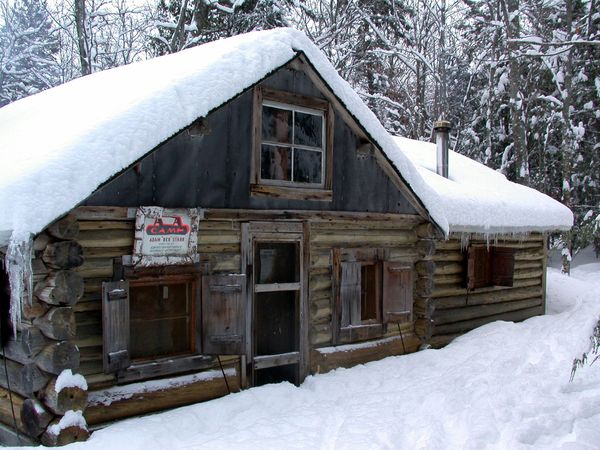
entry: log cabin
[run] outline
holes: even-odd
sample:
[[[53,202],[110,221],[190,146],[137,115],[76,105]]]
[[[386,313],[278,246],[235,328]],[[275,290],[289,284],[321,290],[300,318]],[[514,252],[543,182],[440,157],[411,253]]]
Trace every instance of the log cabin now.
[[[0,109],[0,144],[5,162],[0,183],[0,250],[3,254],[2,302],[9,305],[13,334],[3,346],[2,362],[8,371],[0,371],[0,441],[5,443],[59,445],[86,439],[92,430],[112,421],[215,398],[241,389],[277,382],[301,383],[306,376],[444,344],[467,330],[494,320],[520,320],[543,313],[546,233],[571,227],[571,211],[531,188],[517,187],[492,170],[494,195],[475,195],[491,175],[469,178],[460,156],[450,152],[450,174],[438,175],[428,167],[431,145],[390,136],[367,107],[303,33],[282,28],[226,39],[171,55],[87,76]],[[469,160],[474,173],[481,174],[481,165]]]

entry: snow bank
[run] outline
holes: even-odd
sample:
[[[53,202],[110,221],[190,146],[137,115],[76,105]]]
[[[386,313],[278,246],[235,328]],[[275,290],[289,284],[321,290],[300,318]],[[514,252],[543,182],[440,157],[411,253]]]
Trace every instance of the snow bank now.
[[[573,382],[569,382],[572,360],[588,348],[589,336],[600,313],[600,264],[573,269],[573,277],[567,277],[554,270],[548,272],[548,315],[532,318],[522,323],[496,322],[472,331],[440,350],[428,350],[310,377],[298,388],[286,383],[255,388],[212,401],[159,414],[117,423],[94,433],[88,442],[75,444],[68,448],[88,449],[127,448],[131,450],[228,448],[243,449],[341,448],[348,449],[496,449],[597,449],[600,439],[600,366],[585,367],[578,371]]]
[[[561,230],[569,230],[574,222],[572,212],[566,207],[548,196],[530,188],[508,181],[505,176],[465,156],[449,150],[449,179],[444,178],[436,173],[436,144],[395,137],[399,151],[391,155],[393,162],[400,153],[409,158],[416,166],[421,176],[436,192],[440,199],[443,212],[448,221],[450,230],[454,232],[475,232],[487,234]]]
[[[231,99],[295,57],[299,51],[303,52],[342,102],[387,153],[395,148],[394,142],[373,114],[349,85],[342,79],[319,49],[301,32],[290,29],[278,29],[268,31],[254,32],[214,42],[173,54],[90,75],[10,104],[0,110],[0,145],[3,163],[0,169],[0,236],[6,236],[7,231],[36,233],[90,195],[99,185],[138,159],[183,128]],[[422,201],[435,221],[446,231],[447,223],[437,197],[404,155],[397,155],[394,160],[400,173]]]

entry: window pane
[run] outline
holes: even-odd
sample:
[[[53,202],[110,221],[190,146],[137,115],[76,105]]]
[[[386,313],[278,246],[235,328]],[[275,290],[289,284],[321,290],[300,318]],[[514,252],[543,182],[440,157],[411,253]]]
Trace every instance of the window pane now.
[[[296,144],[317,147],[322,147],[322,132],[323,120],[321,116],[299,112],[295,111],[294,138],[294,143]]]
[[[191,342],[191,335],[192,283],[162,284],[135,286],[130,287],[130,347],[132,359],[149,358],[186,353],[192,351]]]
[[[258,243],[256,246],[256,264],[258,283],[261,284],[282,283],[299,282],[298,256],[297,245],[293,243]]]
[[[262,112],[262,140],[265,141],[285,143],[291,143],[292,111],[277,108],[263,105]]]
[[[322,152],[297,149],[294,149],[294,181],[296,182],[321,184],[322,180]]]
[[[373,264],[369,265],[363,265],[361,268],[361,321],[377,319],[378,316],[377,311],[377,275],[376,266]]]
[[[262,145],[261,158],[261,179],[282,180],[291,181],[291,149],[284,147],[278,147],[267,145]]]

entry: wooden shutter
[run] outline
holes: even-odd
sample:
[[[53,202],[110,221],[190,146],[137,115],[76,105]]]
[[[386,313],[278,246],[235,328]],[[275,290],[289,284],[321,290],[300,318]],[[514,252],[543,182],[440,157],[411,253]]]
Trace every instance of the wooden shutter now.
[[[511,287],[513,286],[514,264],[514,248],[506,247],[492,247],[492,270],[491,272],[492,284],[499,286],[506,286]]]
[[[217,275],[203,276],[202,282],[202,353],[208,355],[241,355],[245,353],[246,276],[242,274],[234,275]]]
[[[360,324],[361,318],[360,304],[361,304],[361,262],[341,262],[341,269],[340,293],[341,315],[340,327],[346,327],[352,324]]]
[[[484,246],[470,246],[468,250],[467,286],[469,290],[488,286],[491,284],[490,273],[491,272],[490,261],[487,248]]]
[[[102,282],[103,351],[103,366],[105,373],[110,373],[128,367],[130,363],[129,345],[130,333],[129,300],[129,284],[126,280],[116,282]]]
[[[396,322],[407,322],[412,321],[413,303],[413,282],[412,267],[408,266],[404,263],[384,262],[383,265],[383,323]]]

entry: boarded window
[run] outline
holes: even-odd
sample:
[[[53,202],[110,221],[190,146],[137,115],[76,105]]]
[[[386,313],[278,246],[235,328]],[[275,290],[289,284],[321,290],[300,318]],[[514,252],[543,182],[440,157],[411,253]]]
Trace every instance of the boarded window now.
[[[490,284],[490,273],[491,271],[489,253],[487,248],[483,246],[470,246],[468,252],[468,279],[467,286],[469,290],[475,289],[487,286]]]
[[[515,257],[514,259],[514,248],[504,247],[492,247],[492,271],[491,275],[492,279],[492,284],[501,286],[513,287]]]
[[[245,275],[213,275],[203,277],[202,302],[202,321],[203,353],[209,355],[240,355],[244,353],[245,339],[245,302],[246,280]]]
[[[395,322],[408,322],[412,321],[413,302],[413,284],[412,267],[405,264],[399,263],[383,262],[383,319],[384,323]]]
[[[499,247],[495,246],[488,249],[486,246],[470,246],[468,250],[467,261],[468,261],[467,276],[467,286],[469,290],[489,286],[512,286],[514,274],[514,249],[509,247]]]

